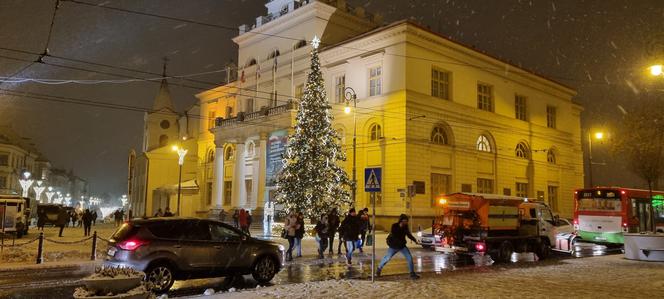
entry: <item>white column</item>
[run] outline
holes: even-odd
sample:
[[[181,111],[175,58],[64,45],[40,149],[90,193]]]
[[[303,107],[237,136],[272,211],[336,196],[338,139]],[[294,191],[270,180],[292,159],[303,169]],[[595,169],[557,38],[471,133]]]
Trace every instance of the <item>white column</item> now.
[[[256,182],[257,188],[256,196],[257,202],[257,206],[264,207],[266,199],[265,193],[266,189],[266,172],[267,138],[267,134],[261,134],[260,138],[259,159],[258,164],[259,170],[257,175],[258,179]]]
[[[215,150],[215,161],[214,159],[215,166],[214,173],[215,177],[213,183],[213,193],[215,205],[215,209],[221,209],[223,204],[224,186],[224,150],[223,146],[217,146]]]
[[[232,206],[235,208],[241,208],[245,207],[246,202],[246,198],[245,171],[244,172],[245,164],[245,144],[242,142],[236,144],[235,161],[234,168],[233,183],[232,187],[233,191],[232,198]]]

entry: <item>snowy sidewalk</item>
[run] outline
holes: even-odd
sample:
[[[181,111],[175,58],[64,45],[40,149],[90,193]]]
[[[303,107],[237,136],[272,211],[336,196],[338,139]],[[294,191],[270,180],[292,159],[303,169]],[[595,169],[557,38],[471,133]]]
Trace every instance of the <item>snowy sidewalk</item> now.
[[[274,286],[233,292],[218,293],[209,298],[237,299],[252,298],[351,298],[357,297],[370,298],[553,298],[569,298],[573,296],[579,298],[660,298],[664,292],[664,263],[643,262],[627,260],[621,254],[597,257],[544,261],[536,263],[501,265],[495,265],[491,267],[472,267],[456,271],[445,271],[439,274],[426,272],[420,280],[412,281],[406,275],[386,276],[382,277],[374,284],[367,280],[331,280]],[[190,297],[199,298],[204,296]]]

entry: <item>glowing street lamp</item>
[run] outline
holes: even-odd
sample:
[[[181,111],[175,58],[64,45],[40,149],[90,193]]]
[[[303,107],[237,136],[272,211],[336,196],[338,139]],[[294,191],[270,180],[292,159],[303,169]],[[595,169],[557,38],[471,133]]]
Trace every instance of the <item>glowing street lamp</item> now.
[[[659,76],[663,74],[664,72],[663,65],[659,64],[655,64],[657,65],[653,65],[648,68],[649,70],[651,75],[655,76]]]
[[[70,194],[68,193],[67,193],[64,198],[64,203],[66,206],[70,206],[71,204],[71,199],[72,199]]]
[[[44,203],[43,202],[41,199],[41,196],[44,191],[47,188],[44,186],[42,186],[43,182],[42,180],[38,180],[36,181],[37,185],[33,187],[36,197],[36,201]]]
[[[31,178],[30,180],[31,174],[27,171],[23,173],[23,179],[19,179],[19,182],[22,189],[22,197],[28,197],[28,194],[30,186],[32,185],[34,181]]]
[[[352,181],[353,183],[351,192],[353,204],[355,204],[356,198],[357,183],[356,180],[356,153],[357,145],[356,147],[357,127],[357,117],[356,119],[357,111],[357,96],[354,90],[350,87],[346,87],[344,96],[346,101],[346,106],[344,107],[344,111],[346,114],[350,114],[351,110],[350,104],[351,100],[353,104],[353,139],[352,143],[353,151]]]
[[[177,152],[179,158],[178,162],[179,166],[178,190],[177,197],[177,215],[181,215],[180,203],[181,199],[181,189],[182,173],[182,169],[185,157],[188,151],[189,150],[173,145],[172,150]]]
[[[589,149],[588,153],[589,159],[589,184],[592,189],[593,186],[593,177],[592,172],[593,168],[592,155],[592,145],[593,139],[600,141],[604,139],[604,132],[599,131],[592,134],[589,131],[588,138],[588,145]]]
[[[53,203],[52,200],[55,193],[52,186],[49,186],[47,189],[47,191],[45,193],[47,197],[47,203]]]
[[[122,203],[123,208],[125,207],[128,201],[127,195],[125,194],[126,195],[122,195],[121,199],[120,199]]]

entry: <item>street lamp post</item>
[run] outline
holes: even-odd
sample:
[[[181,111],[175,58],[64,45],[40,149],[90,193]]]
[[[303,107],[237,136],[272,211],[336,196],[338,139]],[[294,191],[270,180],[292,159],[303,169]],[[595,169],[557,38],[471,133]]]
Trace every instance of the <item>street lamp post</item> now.
[[[47,188],[44,186],[42,186],[43,182],[42,180],[38,180],[36,181],[37,185],[33,187],[36,197],[36,202],[39,203],[43,203],[42,199],[41,201],[41,196],[44,191]]]
[[[593,168],[592,153],[592,143],[593,139],[601,140],[605,137],[603,132],[597,132],[593,134],[590,131],[588,134],[588,142],[589,170],[589,187],[592,188],[593,186],[593,176],[592,172]]]
[[[52,200],[52,199],[55,194],[55,193],[52,186],[49,186],[47,189],[47,191],[45,193],[47,197],[47,203],[53,203]]]
[[[180,203],[181,199],[181,189],[182,173],[182,169],[184,161],[184,159],[188,151],[188,150],[181,147],[175,146],[173,146],[172,150],[177,152],[179,158],[178,162],[179,166],[178,190],[177,197],[177,212],[180,217],[181,215]]]
[[[71,194],[67,193],[64,198],[64,205],[66,206],[70,206],[71,204]]]
[[[346,87],[344,90],[344,96],[346,101],[346,105],[343,111],[347,114],[351,113],[350,102],[351,100],[353,103],[353,142],[352,140],[353,154],[352,179],[353,183],[352,188],[352,200],[354,206],[356,202],[357,181],[356,176],[357,171],[356,168],[356,153],[357,145],[356,147],[357,127],[357,112],[356,114],[357,106],[357,96],[354,90],[350,87]]]
[[[23,173],[23,179],[19,179],[19,182],[22,189],[22,197],[28,197],[29,189],[31,185],[32,185],[34,181],[31,179],[30,178],[31,174],[27,171]]]

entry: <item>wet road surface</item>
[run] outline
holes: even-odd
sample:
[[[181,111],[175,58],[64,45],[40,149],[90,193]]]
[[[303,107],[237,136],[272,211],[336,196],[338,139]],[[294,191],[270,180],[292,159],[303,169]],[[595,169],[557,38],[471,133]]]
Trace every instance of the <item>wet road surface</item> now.
[[[71,269],[66,269],[20,272],[0,273],[0,298],[71,298],[75,288],[81,284],[77,281],[89,274]],[[284,284],[335,279],[371,279],[371,255],[366,253],[354,256],[353,265],[348,267],[343,256],[333,255],[326,255],[325,259],[320,260],[312,256],[297,258],[292,262],[287,262],[282,269],[273,280],[271,284]],[[239,289],[256,288],[258,284],[248,275],[227,279],[219,278],[176,281],[168,295],[172,297],[200,295],[208,288],[212,288],[216,291],[225,291],[231,288]],[[425,273],[449,271],[474,267],[474,262],[469,256],[446,255],[438,252],[416,248],[411,250],[416,272]],[[391,276],[400,276],[408,273],[407,261],[398,253],[383,270],[381,279],[387,279]],[[550,258],[555,259],[563,259],[572,258],[570,254],[556,253]],[[376,265],[380,262],[385,250],[376,250]],[[598,248],[594,248],[591,255],[601,254]]]

